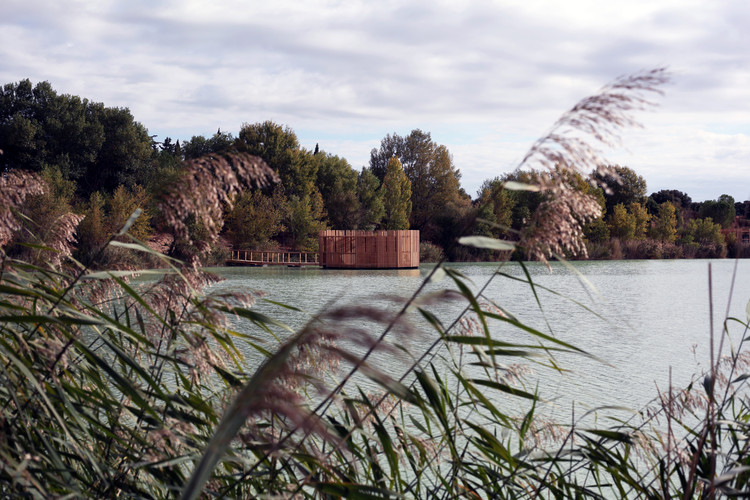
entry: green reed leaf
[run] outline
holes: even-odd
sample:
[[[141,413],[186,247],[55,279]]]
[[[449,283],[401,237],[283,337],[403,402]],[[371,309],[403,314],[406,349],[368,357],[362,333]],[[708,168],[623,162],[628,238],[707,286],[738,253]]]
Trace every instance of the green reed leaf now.
[[[506,384],[490,380],[480,379],[470,379],[475,384],[480,385],[488,387],[516,396],[532,400],[536,400],[538,399],[537,395],[528,392],[520,389],[515,388]]]
[[[458,243],[462,245],[476,248],[506,251],[512,251],[516,249],[516,244],[510,241],[496,239],[484,236],[466,236],[458,239]]]

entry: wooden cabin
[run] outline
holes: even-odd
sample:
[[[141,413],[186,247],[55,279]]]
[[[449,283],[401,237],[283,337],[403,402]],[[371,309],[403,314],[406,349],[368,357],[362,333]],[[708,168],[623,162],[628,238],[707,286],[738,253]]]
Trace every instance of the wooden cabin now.
[[[319,264],[325,268],[352,269],[385,269],[418,268],[420,263],[419,256],[420,236],[418,230],[393,230],[373,231],[351,230],[327,230],[319,232]]]

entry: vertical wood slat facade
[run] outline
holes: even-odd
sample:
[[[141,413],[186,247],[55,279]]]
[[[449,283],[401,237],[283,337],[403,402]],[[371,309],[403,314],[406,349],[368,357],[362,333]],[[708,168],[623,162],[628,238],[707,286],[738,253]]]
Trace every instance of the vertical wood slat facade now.
[[[321,266],[327,268],[377,269],[412,268],[419,268],[419,230],[392,230],[374,231],[348,230],[328,230],[319,232],[319,261]]]

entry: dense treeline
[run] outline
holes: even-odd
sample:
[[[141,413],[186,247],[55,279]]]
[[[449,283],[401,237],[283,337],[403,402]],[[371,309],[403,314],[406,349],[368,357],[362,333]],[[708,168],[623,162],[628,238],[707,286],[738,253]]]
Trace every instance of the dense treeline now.
[[[44,232],[55,226],[49,223],[71,213],[85,216],[77,228],[77,259],[88,264],[112,232],[117,232],[137,206],[145,210],[130,233],[177,258],[186,250],[161,236],[161,221],[153,215],[152,204],[181,173],[186,160],[232,152],[261,156],[278,174],[281,182],[262,190],[247,192],[223,207],[223,238],[206,258],[208,262],[222,262],[227,247],[316,249],[319,229],[420,229],[425,259],[434,259],[444,253],[451,260],[482,260],[494,258],[490,251],[453,246],[453,242],[470,227],[477,234],[513,240],[531,223],[535,210],[544,199],[544,192],[503,189],[508,181],[538,185],[548,173],[518,170],[484,182],[474,201],[460,186],[461,175],[448,149],[432,140],[429,132],[414,130],[405,136],[387,135],[371,153],[369,165],[357,171],[345,159],[317,148],[311,151],[301,147],[293,129],[269,121],[243,125],[237,135],[219,130],[212,137],[194,136],[182,142],[167,138],[158,143],[126,108],[113,108],[74,96],[57,94],[47,81],[34,85],[28,80],[4,85],[0,91],[0,166],[4,172],[19,168],[38,172],[51,188],[45,194],[29,198],[23,209],[30,230],[18,233],[11,251],[29,258],[35,241],[44,241]],[[601,216],[585,225],[589,258],[642,258],[721,257],[748,251],[728,228],[748,221],[750,201],[737,202],[727,195],[699,203],[677,190],[663,190],[647,196],[646,181],[630,168],[616,166],[618,178],[594,173],[589,179],[570,173],[570,188],[595,196],[601,207]],[[107,265],[129,265],[110,247]],[[185,221],[196,236],[205,230],[198,221]]]

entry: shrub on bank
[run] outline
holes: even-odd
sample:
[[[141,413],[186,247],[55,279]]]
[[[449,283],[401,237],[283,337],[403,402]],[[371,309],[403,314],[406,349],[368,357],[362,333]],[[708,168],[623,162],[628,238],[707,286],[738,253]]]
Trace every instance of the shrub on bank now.
[[[434,263],[441,262],[444,258],[444,253],[442,248],[436,245],[426,241],[420,241],[420,263]]]

